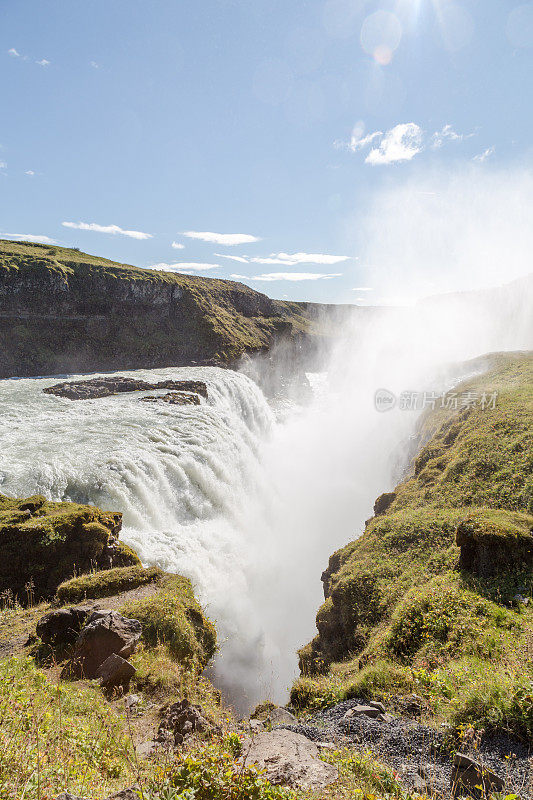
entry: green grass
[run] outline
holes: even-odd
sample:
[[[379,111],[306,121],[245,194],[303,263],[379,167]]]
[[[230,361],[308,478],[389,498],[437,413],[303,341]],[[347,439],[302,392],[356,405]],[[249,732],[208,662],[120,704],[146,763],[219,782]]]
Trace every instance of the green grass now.
[[[164,575],[158,567],[145,568],[136,565],[127,567],[116,568],[79,576],[63,583],[58,587],[56,595],[59,603],[63,605],[69,603],[77,603],[85,599],[94,599],[108,597],[158,581]]]
[[[101,693],[96,687],[83,682],[56,684],[48,679],[45,673],[37,668],[31,658],[19,657],[0,661],[0,799],[5,800],[20,798],[26,800],[50,800],[67,787],[74,793],[85,797],[112,791],[131,782],[134,774],[133,751],[124,718],[111,709]]]
[[[352,696],[389,698],[403,692],[417,692],[427,700],[429,716],[456,724],[471,723],[509,729],[522,736],[529,737],[533,724],[533,704],[528,701],[528,689],[533,679],[533,609],[516,605],[512,598],[518,593],[533,598],[533,357],[529,353],[492,356],[490,372],[462,384],[457,391],[498,392],[496,408],[451,411],[438,409],[425,415],[419,424],[422,447],[413,464],[412,474],[395,488],[396,497],[385,513],[369,521],[362,536],[331,556],[325,583],[326,599],[317,615],[317,637],[299,652],[302,677],[294,685],[290,700],[300,709],[315,708]],[[491,674],[491,692],[483,693],[487,674]],[[468,547],[480,557],[467,559]]]
[[[148,646],[165,645],[170,655],[181,663],[192,669],[202,669],[214,654],[217,648],[215,628],[205,615],[194,595],[190,581],[182,576],[167,576],[162,580],[160,589],[157,593],[138,600],[128,602],[120,610],[127,617],[138,619],[143,624],[143,639]]]

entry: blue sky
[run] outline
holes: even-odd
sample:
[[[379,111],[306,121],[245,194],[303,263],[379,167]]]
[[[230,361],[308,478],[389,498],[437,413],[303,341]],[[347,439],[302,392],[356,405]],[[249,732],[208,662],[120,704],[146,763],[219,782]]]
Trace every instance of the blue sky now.
[[[504,0],[381,0],[72,0],[3,0],[0,12],[0,67],[2,71],[2,115],[0,123],[0,235],[44,236],[63,244],[138,266],[166,265],[213,277],[243,276],[248,284],[275,297],[361,303],[387,301],[386,278],[407,235],[411,260],[429,263],[420,292],[468,286],[455,245],[446,251],[451,237],[440,229],[439,258],[432,252],[433,226],[470,218],[459,239],[473,250],[471,239],[497,227],[498,238],[487,250],[505,253],[517,218],[533,197],[530,175],[531,155],[533,48],[533,4]],[[411,248],[421,229],[431,232],[421,249]],[[513,258],[517,275],[525,269],[525,252]],[[393,293],[398,296],[408,267],[403,266]],[[481,280],[482,268],[473,271],[470,284]],[[502,211],[510,218],[500,227]]]

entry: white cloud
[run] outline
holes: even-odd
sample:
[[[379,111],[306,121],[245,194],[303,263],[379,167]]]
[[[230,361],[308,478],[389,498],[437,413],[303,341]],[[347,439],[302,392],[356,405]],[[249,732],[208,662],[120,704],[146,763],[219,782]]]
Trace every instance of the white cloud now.
[[[0,234],[0,238],[4,238],[13,239],[17,241],[26,242],[36,242],[53,245],[57,244],[57,241],[45,235],[17,234],[2,233],[4,234]]]
[[[362,292],[374,291],[375,290],[371,287],[355,287],[351,290],[353,291]]]
[[[353,130],[348,147],[352,152],[362,149],[384,135],[382,131],[376,131],[365,136],[362,135],[362,129],[360,125],[356,125]]]
[[[251,235],[238,233],[234,234],[225,234],[210,232],[187,231],[182,233],[189,238],[200,240],[205,242],[228,246],[251,243],[260,241],[260,238]]]
[[[485,161],[494,155],[495,151],[495,147],[491,146],[478,155],[474,156],[473,160],[477,162],[481,163]]]
[[[304,281],[329,279],[343,276],[342,273],[327,274],[311,273],[293,273],[281,272],[279,273],[270,273],[247,277],[245,276],[233,274],[229,277],[236,279],[240,279],[269,282],[274,281]]]
[[[301,252],[292,254],[282,253],[277,254],[278,259],[279,258],[295,264],[300,263],[332,264],[333,264],[348,260],[349,256],[345,256],[322,254],[312,254]]]
[[[431,134],[426,134],[420,126],[413,122],[398,124],[385,132],[377,131],[364,135],[364,122],[358,122],[353,129],[349,143],[334,141],[334,146],[356,152],[374,145],[366,157],[364,162],[373,165],[386,165],[411,160],[420,153],[429,148],[436,150],[452,142],[458,142],[476,135],[474,133],[466,134],[457,133],[451,124],[445,124],[442,129]]]
[[[177,249],[179,250],[184,249],[185,246],[181,243],[179,243],[175,241],[173,241],[171,245],[173,247],[171,248]]]
[[[449,123],[443,126],[442,130],[434,133],[432,137],[432,147],[435,149],[441,148],[446,141],[461,141],[465,136],[457,133]]]
[[[249,263],[249,259],[247,257],[241,256],[236,256],[216,253],[214,254],[217,258],[218,257],[229,259],[237,262],[244,263]]]
[[[35,63],[43,67],[49,66],[51,62],[48,60],[44,58],[42,59],[35,62]]]
[[[116,235],[117,234],[140,240],[152,238],[152,234],[133,230],[125,230],[116,225],[107,225],[105,226],[94,223],[90,223],[80,222],[76,223],[72,222],[61,222],[64,227],[88,231],[91,231]]]
[[[21,54],[14,48],[12,48],[8,50],[8,54],[13,57],[17,58],[21,57]]]
[[[1,161],[0,162],[0,170],[2,169],[6,169],[7,167],[7,162]]]
[[[242,263],[272,265],[276,264],[279,265],[290,266],[303,263],[314,264],[333,264],[348,260],[350,256],[343,256],[323,254],[311,254],[302,252],[291,254],[282,252],[280,253],[273,253],[266,257],[230,256],[232,255],[214,254],[220,257],[230,259]]]
[[[33,176],[35,175],[35,171],[33,170],[27,170],[26,169],[25,174],[29,176]]]
[[[90,61],[90,66],[95,69],[99,69],[100,65],[96,62],[94,61]]]
[[[166,271],[182,273],[191,272],[200,272],[209,270],[219,268],[218,264],[195,262],[183,262],[167,263],[161,262],[147,267],[145,268],[160,271]]]
[[[417,124],[412,122],[398,124],[384,135],[378,147],[371,150],[364,162],[374,165],[385,165],[405,161],[409,161],[424,149],[423,144],[423,131]]]

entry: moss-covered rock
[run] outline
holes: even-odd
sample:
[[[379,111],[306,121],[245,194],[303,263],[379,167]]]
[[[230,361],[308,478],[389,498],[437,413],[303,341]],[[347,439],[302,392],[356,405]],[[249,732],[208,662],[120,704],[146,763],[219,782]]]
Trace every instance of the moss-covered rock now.
[[[155,582],[161,579],[163,575],[162,571],[156,567],[145,568],[135,565],[126,567],[114,568],[84,575],[73,578],[61,584],[56,591],[57,599],[60,604],[77,603],[86,599],[96,599],[111,596]]]
[[[70,503],[51,502],[40,496],[23,499],[14,499],[0,495],[0,592],[10,592],[22,602],[49,597],[54,594],[59,585],[74,574],[117,566],[141,564],[138,558],[129,548],[117,541],[122,519],[121,513],[104,512],[95,507]]]

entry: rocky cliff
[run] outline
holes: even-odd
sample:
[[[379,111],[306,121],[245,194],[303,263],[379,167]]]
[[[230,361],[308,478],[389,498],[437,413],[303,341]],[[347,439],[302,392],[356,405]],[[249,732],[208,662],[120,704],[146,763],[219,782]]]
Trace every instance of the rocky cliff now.
[[[75,250],[38,244],[0,240],[0,377],[36,375],[182,365],[195,361],[199,363],[228,363],[244,354],[267,350],[276,341],[287,340],[297,347],[316,332],[316,322],[319,306],[276,301],[240,283],[141,269],[85,254]]]

